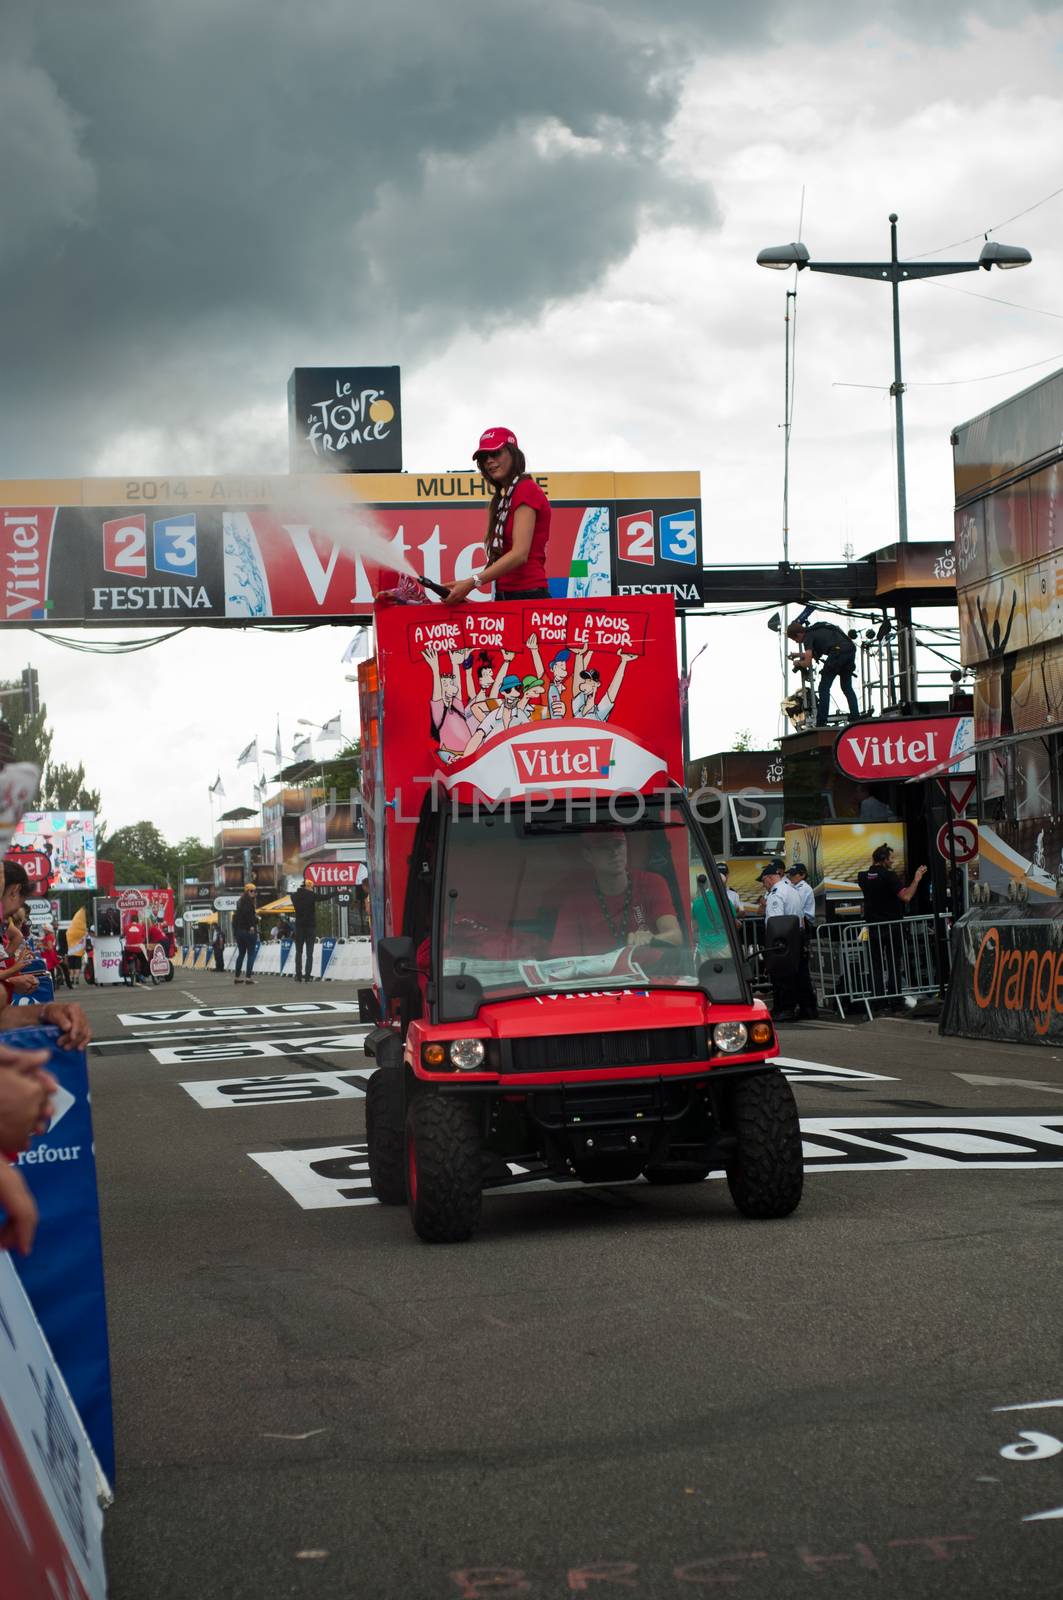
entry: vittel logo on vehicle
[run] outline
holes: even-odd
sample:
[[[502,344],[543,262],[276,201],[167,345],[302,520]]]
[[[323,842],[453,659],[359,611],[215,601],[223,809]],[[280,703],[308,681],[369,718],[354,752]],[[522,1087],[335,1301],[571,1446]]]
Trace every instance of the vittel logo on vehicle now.
[[[537,783],[556,785],[562,780],[576,778],[609,778],[615,763],[613,757],[614,739],[597,737],[593,739],[574,739],[514,742],[511,747],[517,777],[522,786]]]
[[[530,793],[608,793],[644,791],[664,774],[664,762],[617,728],[608,733],[576,720],[563,720],[550,725],[544,723],[492,739],[482,751],[446,766],[438,776],[448,790],[467,789],[491,800],[511,799]]]
[[[44,620],[51,605],[47,597],[47,583],[56,514],[55,508],[5,509],[0,527],[0,561],[3,573],[3,614],[6,621]]]

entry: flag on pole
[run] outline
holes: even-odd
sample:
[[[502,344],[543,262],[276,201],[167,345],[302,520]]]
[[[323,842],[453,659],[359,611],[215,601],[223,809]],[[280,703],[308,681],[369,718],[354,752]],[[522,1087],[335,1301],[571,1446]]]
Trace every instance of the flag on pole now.
[[[312,744],[309,736],[302,736],[293,740],[292,752],[295,760],[307,760],[312,758]]]
[[[219,798],[225,798],[225,793],[219,773],[213,784],[209,786],[209,794]]]
[[[369,629],[363,626],[352,637],[341,659],[342,664],[348,664],[357,659],[368,657],[370,652],[369,643]]]
[[[275,745],[272,754],[274,760],[279,767],[283,763],[282,744],[279,717],[278,715],[276,727]]]
[[[236,763],[238,768],[248,764],[257,765],[258,761],[257,736],[251,742],[239,755]]]
[[[338,714],[332,718],[328,719],[321,729],[321,737],[332,740],[339,740],[342,738],[341,725],[341,714]]]

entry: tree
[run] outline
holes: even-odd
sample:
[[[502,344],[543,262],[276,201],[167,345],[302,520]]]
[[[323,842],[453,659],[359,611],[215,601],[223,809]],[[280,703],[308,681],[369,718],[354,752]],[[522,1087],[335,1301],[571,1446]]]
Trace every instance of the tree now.
[[[98,855],[114,863],[116,883],[120,885],[149,884],[165,884],[170,878],[172,852],[155,824],[148,820],[120,827],[110,838],[102,839],[98,846]]]
[[[53,737],[47,722],[47,708],[45,703],[41,703],[37,712],[32,716],[27,716],[20,681],[0,681],[0,691],[18,691],[14,693],[3,692],[0,698],[0,708],[11,731],[12,759],[16,762],[29,762],[39,767],[43,772],[50,759]]]
[[[749,729],[741,729],[735,733],[731,749],[735,752],[746,752],[753,749],[753,743],[752,734]]]
[[[97,813],[97,833],[102,831],[102,821],[98,815],[102,804],[100,792],[87,787],[84,765],[80,762],[75,766],[50,761],[54,735],[48,723],[46,703],[42,702],[34,715],[27,716],[22,692],[0,694],[0,710],[10,730],[12,761],[30,762],[42,769],[37,809],[57,811],[91,811]],[[21,692],[21,682],[0,682],[0,691],[14,689]]]
[[[84,764],[79,762],[76,767],[60,763],[49,763],[43,776],[38,804],[39,809],[55,811],[89,811],[97,813],[97,833],[104,832],[104,824],[99,814],[101,806],[101,793],[86,786]]]

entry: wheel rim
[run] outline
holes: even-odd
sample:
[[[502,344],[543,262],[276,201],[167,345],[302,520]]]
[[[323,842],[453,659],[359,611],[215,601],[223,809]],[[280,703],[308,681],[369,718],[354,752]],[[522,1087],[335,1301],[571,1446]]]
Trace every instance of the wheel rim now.
[[[417,1176],[416,1143],[411,1131],[407,1136],[407,1168],[409,1197],[412,1204],[416,1205],[417,1195]]]

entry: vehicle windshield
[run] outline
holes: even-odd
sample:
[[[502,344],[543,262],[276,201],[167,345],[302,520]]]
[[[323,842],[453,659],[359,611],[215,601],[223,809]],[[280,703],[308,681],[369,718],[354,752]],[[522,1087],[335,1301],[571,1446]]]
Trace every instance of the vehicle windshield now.
[[[559,804],[557,816],[457,815],[447,822],[439,941],[442,977],[475,977],[489,1000],[548,990],[706,986],[715,1001],[741,1001],[745,995],[730,934],[730,911],[722,901],[699,839],[679,807],[657,805],[624,826],[606,818],[583,818]]]

